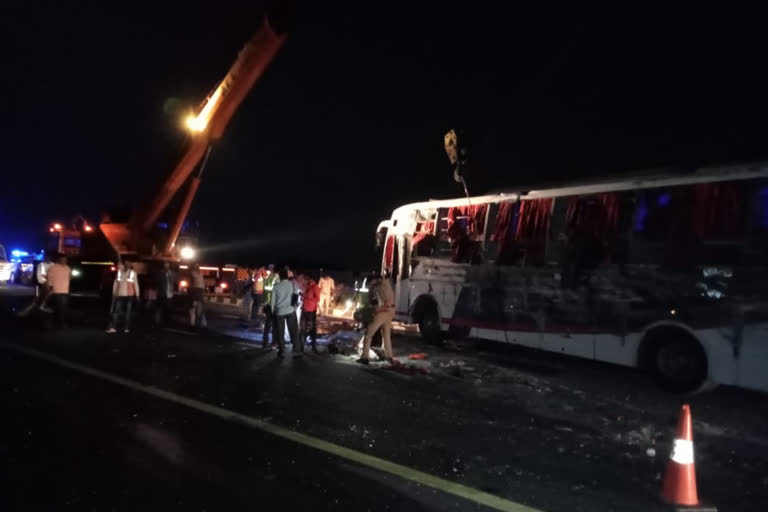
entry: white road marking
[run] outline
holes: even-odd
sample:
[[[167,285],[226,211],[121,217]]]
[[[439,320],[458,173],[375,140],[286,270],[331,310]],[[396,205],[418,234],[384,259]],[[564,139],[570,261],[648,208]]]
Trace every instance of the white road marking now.
[[[144,384],[61,358],[51,354],[10,343],[0,341],[0,348],[29,356],[96,378],[136,391],[218,417],[227,421],[233,421],[277,436],[389,474],[460,497],[472,502],[497,510],[508,512],[545,512],[540,510],[452,481],[393,462],[305,434],[276,425],[270,422],[210,404],[149,385]]]

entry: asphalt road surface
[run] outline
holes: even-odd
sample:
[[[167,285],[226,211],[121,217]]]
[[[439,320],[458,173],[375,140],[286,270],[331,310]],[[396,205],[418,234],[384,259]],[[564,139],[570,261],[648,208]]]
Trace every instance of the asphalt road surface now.
[[[0,424],[0,460],[3,470],[0,510],[169,510],[230,510],[243,507],[281,506],[288,510],[534,510],[549,511],[668,510],[657,498],[680,404],[691,403],[695,419],[696,457],[700,496],[724,510],[744,510],[745,504],[768,504],[768,428],[761,394],[726,388],[692,396],[669,395],[659,391],[648,376],[619,368],[537,353],[473,344],[452,344],[438,349],[401,335],[394,341],[405,368],[397,371],[376,364],[366,368],[354,363],[353,356],[322,354],[279,360],[250,341],[214,332],[198,333],[140,328],[131,334],[105,335],[99,309],[82,308],[80,320],[67,330],[43,329],[14,319],[8,312],[18,300],[0,297],[0,398],[4,407]],[[409,353],[424,353],[426,359],[407,363]],[[234,319],[227,332],[238,329]]]

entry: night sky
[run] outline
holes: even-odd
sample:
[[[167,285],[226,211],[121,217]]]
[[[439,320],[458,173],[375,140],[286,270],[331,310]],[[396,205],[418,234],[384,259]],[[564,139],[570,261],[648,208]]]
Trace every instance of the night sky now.
[[[430,198],[460,196],[442,147],[442,136],[449,128],[462,127],[470,138],[469,190],[475,194],[530,183],[582,178],[656,167],[692,168],[702,164],[767,158],[768,152],[765,18],[754,13],[646,11],[642,12],[569,11],[550,8],[534,11],[481,7],[481,2],[442,2],[430,6],[428,2],[313,2],[301,10],[297,25],[270,69],[247,98],[213,152],[191,214],[200,223],[206,260],[220,263],[283,262],[341,268],[365,268],[376,224],[400,204]],[[184,135],[180,121],[185,109],[196,106],[225,74],[242,45],[258,27],[264,7],[258,3],[156,3],[150,8],[129,2],[115,12],[73,8],[1,7],[0,20],[2,63],[2,147],[0,158],[0,244],[37,249],[49,222],[82,213],[95,220],[107,208],[143,205],[179,157]]]

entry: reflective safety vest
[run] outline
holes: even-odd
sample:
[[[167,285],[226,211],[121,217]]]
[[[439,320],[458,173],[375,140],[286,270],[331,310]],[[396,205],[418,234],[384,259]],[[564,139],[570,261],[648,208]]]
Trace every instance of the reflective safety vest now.
[[[254,281],[254,292],[257,294],[261,294],[265,291],[264,276],[261,274],[257,274]]]
[[[135,270],[131,269],[126,272],[118,270],[116,278],[114,291],[116,296],[131,296],[138,295],[138,288],[137,275]]]
[[[270,273],[264,280],[264,298],[265,304],[270,304],[271,302],[272,293],[274,286],[279,280],[279,276],[275,273]]]

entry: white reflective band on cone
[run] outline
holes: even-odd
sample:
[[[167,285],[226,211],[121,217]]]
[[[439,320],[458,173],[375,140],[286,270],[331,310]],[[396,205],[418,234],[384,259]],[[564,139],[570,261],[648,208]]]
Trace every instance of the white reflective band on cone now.
[[[670,459],[679,464],[694,464],[693,442],[691,441],[680,439],[676,439],[675,441]]]

